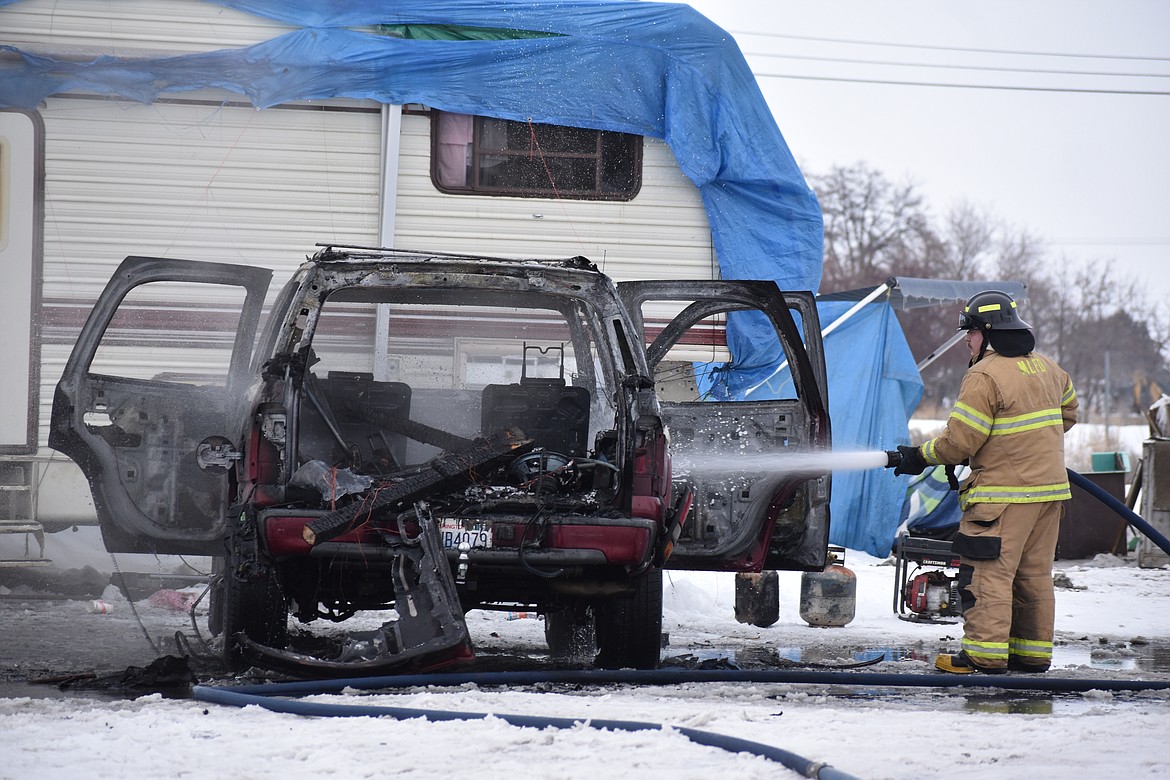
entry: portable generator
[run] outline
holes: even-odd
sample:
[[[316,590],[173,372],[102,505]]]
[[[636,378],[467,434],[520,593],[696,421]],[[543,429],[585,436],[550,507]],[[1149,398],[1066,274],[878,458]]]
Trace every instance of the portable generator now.
[[[894,601],[894,610],[902,620],[955,623],[961,614],[957,577],[960,557],[952,551],[952,541],[912,536],[902,532],[896,542],[896,567]]]

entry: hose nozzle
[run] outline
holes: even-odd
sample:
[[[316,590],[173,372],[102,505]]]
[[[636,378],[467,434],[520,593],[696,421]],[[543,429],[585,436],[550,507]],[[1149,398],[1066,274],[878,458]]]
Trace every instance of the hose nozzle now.
[[[902,458],[902,454],[897,450],[885,451],[887,458],[886,468],[896,468],[901,464]]]

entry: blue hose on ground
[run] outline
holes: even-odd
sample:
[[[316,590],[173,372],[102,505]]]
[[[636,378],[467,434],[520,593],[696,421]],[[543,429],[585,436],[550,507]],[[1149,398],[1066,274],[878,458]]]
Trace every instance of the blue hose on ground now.
[[[311,716],[336,717],[391,717],[402,720],[422,717],[432,721],[475,720],[489,718],[489,713],[481,713],[360,705],[339,705],[270,698],[284,683],[264,686],[244,686],[249,689],[264,688],[267,695],[209,686],[194,686],[194,696],[198,700],[240,707],[256,705],[272,711]],[[673,727],[674,731],[701,745],[718,748],[734,753],[745,752],[772,760],[805,777],[820,780],[858,780],[855,776],[842,772],[822,763],[812,761],[789,751],[760,743],[684,727]],[[491,716],[518,727],[567,729],[579,727],[584,721],[564,718],[491,713]],[[593,728],[619,731],[662,731],[664,725],[632,721],[589,719],[587,724]],[[413,675],[410,677],[453,678],[457,675]]]
[[[1125,519],[1136,529],[1142,533],[1162,550],[1170,556],[1170,541],[1149,523],[1134,512],[1124,503],[1082,475],[1069,469],[1068,473],[1070,481],[1096,498]]]

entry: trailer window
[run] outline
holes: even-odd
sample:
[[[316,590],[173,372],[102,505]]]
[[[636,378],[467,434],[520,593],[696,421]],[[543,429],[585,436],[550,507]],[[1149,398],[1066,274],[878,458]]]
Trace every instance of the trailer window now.
[[[507,120],[435,111],[432,115],[432,180],[440,191],[457,194],[502,195],[525,197],[607,200],[630,200],[639,192],[641,181],[642,137],[630,134]]]

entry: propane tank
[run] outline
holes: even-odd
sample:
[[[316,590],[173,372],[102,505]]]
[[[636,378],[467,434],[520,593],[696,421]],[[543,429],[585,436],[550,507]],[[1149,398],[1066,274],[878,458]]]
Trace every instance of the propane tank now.
[[[828,547],[828,564],[822,572],[806,572],[802,575],[799,611],[802,618],[810,625],[816,627],[843,627],[854,619],[856,607],[856,575],[843,565],[845,549],[838,547]]]
[[[735,573],[735,617],[738,622],[754,625],[758,627],[769,627],[779,620],[779,580],[777,572],[772,570],[766,570],[759,573]]]

